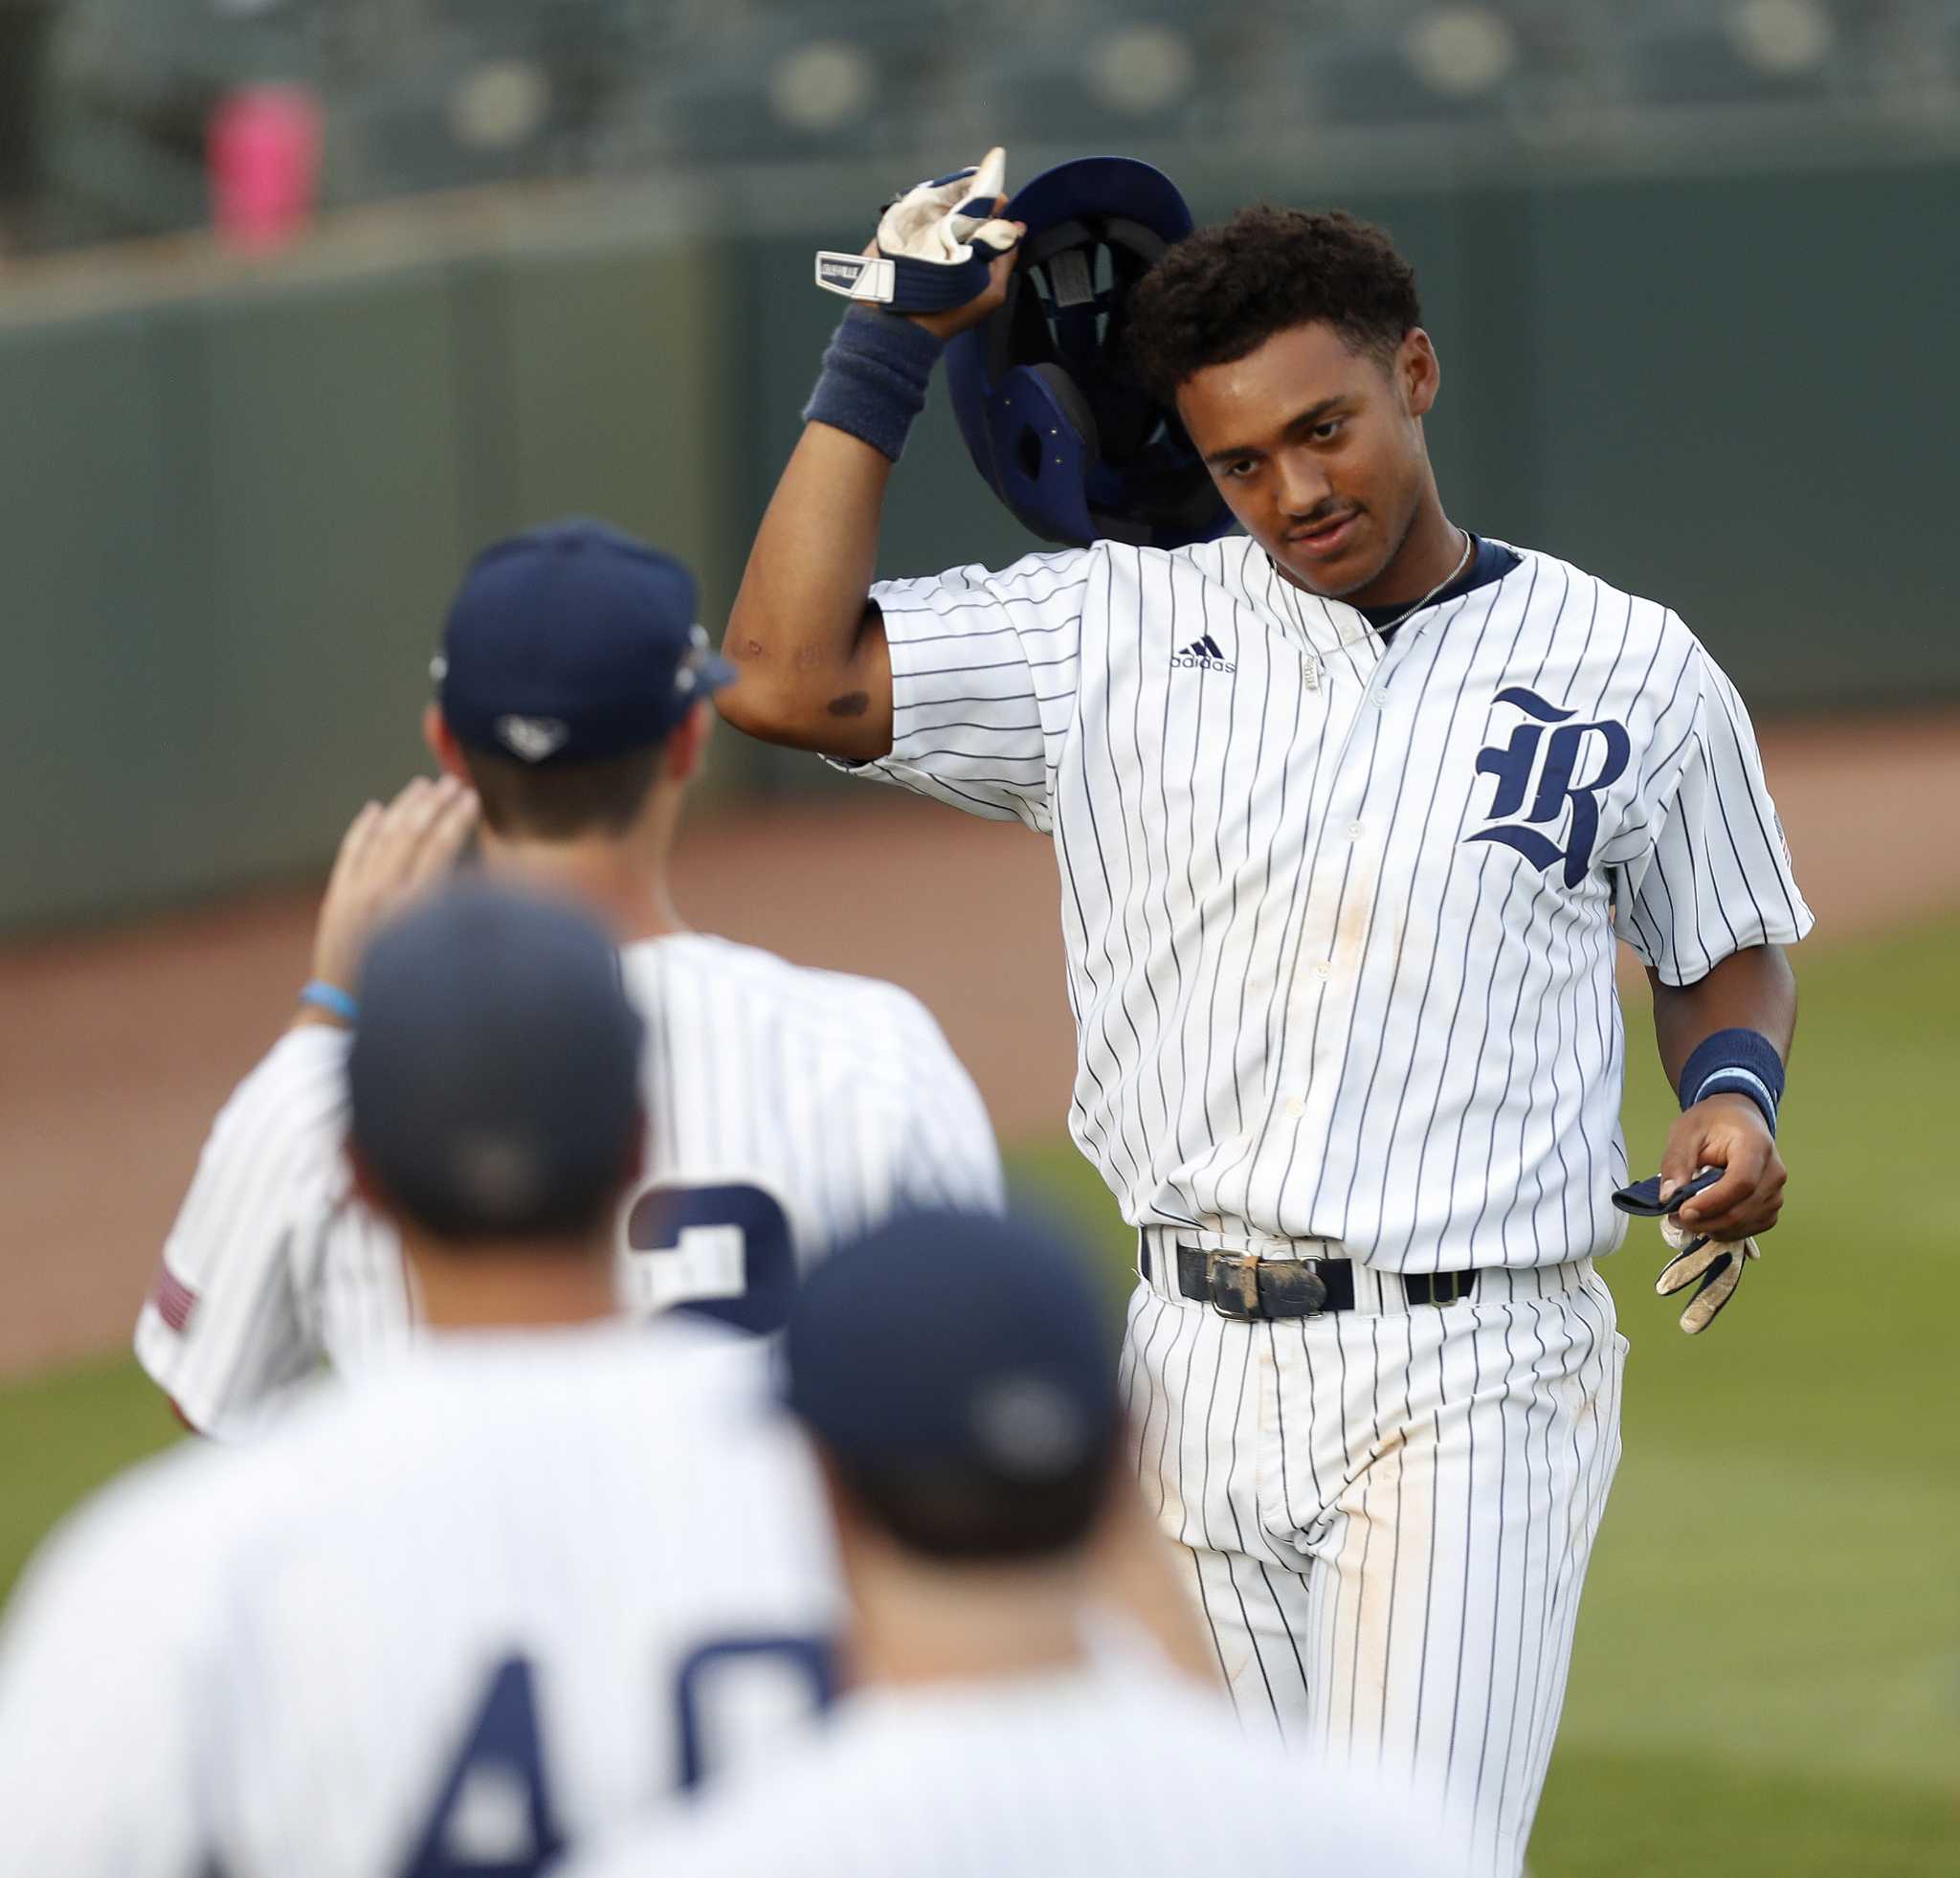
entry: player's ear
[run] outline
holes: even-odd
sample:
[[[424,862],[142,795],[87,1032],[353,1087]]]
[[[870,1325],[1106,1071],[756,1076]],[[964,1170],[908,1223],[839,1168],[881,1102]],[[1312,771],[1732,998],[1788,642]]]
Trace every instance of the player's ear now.
[[[423,739],[432,755],[444,772],[466,784],[472,782],[459,744],[446,723],[438,704],[432,700],[425,707],[422,719]]]
[[[1411,416],[1423,417],[1434,405],[1439,389],[1440,377],[1439,362],[1428,334],[1421,327],[1415,327],[1406,336],[1397,351],[1396,369]]]
[[[703,699],[691,706],[686,716],[669,736],[662,770],[663,779],[677,783],[687,783],[700,771],[714,724],[715,713],[709,700]]]

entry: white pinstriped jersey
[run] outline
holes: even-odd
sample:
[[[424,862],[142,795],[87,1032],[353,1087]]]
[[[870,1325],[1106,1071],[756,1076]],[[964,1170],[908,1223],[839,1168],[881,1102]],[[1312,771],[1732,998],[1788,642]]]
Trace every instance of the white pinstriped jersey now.
[[[644,1074],[650,1130],[644,1185],[621,1218],[621,1298],[634,1309],[729,1295],[770,1261],[800,1263],[907,1204],[997,1210],[1004,1200],[998,1151],[977,1092],[927,1011],[909,994],[882,982],[792,966],[767,952],[711,936],[681,933],[634,945],[621,953],[628,989],[650,1021]],[[239,1087],[215,1124],[135,1332],[138,1357],[196,1428],[225,1438],[247,1434],[279,1392],[325,1359],[346,1372],[371,1368],[396,1354],[412,1335],[414,1311],[393,1231],[353,1198],[344,1156],[345,1032],[313,1025],[288,1032]]]
[[[555,1846],[623,1826],[668,1793],[782,1743],[809,1724],[839,1604],[827,1528],[805,1453],[763,1388],[766,1346],[715,1326],[664,1324],[427,1341],[407,1363],[363,1391],[316,1391],[261,1442],[243,1448],[187,1447],[141,1468],[103,1493],[47,1545],[24,1581],[0,1635],[0,1830],[7,1870],[51,1878],[199,1878],[211,1871],[302,1878],[416,1878],[536,1870]]]
[[[863,770],[989,817],[1019,819],[1055,838],[1079,1061],[1071,1129],[1136,1225],[1178,1226],[1246,1242],[1332,1239],[1373,1265],[1410,1270],[1556,1263],[1613,1249],[1624,1229],[1609,1196],[1627,1173],[1618,1123],[1624,1051],[1613,973],[1615,933],[1671,983],[1691,982],[1741,947],[1795,941],[1809,928],[1745,708],[1710,656],[1674,615],[1541,552],[1523,550],[1507,575],[1413,613],[1386,644],[1357,609],[1295,589],[1250,539],[1236,537],[1169,553],[1112,544],[875,586],[894,670],[894,749]]]
[[[565,1878],[752,1878],[760,1872],[793,1878],[1188,1878],[1208,1872],[1264,1878],[1446,1878],[1461,1867],[1437,1831],[1414,1822],[1413,1804],[1245,1737],[1225,1706],[1157,1674],[1105,1667],[1013,1681],[870,1691],[845,1699],[824,1725],[765,1774],[757,1767],[565,1869]]]

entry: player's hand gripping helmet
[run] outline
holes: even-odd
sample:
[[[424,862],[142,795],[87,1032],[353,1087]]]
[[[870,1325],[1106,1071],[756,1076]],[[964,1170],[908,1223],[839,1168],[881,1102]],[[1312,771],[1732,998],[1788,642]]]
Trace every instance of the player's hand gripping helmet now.
[[[1091,157],[1058,166],[1032,180],[1011,201],[1001,217],[1027,225],[1003,305],[947,347],[947,381],[962,436],[983,478],[1022,524],[1044,540],[1078,547],[1102,538],[1165,548],[1215,538],[1232,525],[1229,512],[1180,424],[1129,376],[1121,356],[1127,294],[1169,245],[1191,232],[1193,218],[1175,186],[1154,167],[1125,157]]]

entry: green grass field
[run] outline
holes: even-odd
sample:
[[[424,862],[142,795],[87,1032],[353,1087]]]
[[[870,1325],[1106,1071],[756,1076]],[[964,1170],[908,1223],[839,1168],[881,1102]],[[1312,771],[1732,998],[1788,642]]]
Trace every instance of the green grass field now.
[[[1608,1267],[1634,1349],[1628,1375],[1626,1453],[1588,1585],[1566,1717],[1532,1851],[1536,1878],[1718,1873],[1727,1878],[1946,1878],[1960,1867],[1960,1422],[1955,1400],[1954,1326],[1960,1322],[1960,1202],[1944,1185],[1960,1017],[1960,924],[1802,960],[1804,1008],[1783,1142],[1793,1172],[1786,1218],[1723,1320],[1701,1340],[1684,1339],[1650,1285],[1662,1260],[1657,1233],[1643,1225]],[[0,1585],[57,1512],[116,1467],[171,1438],[167,1411],[125,1360],[0,1388]],[[1013,1157],[1018,1181],[1127,1256],[1127,1244],[1095,1177],[1061,1145]],[[1626,1125],[1637,1173],[1655,1165],[1672,1106],[1637,1011]]]

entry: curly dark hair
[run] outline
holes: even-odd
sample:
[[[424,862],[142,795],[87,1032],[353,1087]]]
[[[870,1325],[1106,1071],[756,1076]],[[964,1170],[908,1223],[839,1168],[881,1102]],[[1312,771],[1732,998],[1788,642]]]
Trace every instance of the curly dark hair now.
[[[1342,212],[1311,212],[1260,204],[1243,209],[1222,224],[1202,228],[1172,246],[1134,288],[1126,303],[1126,353],[1131,369],[1154,396],[1170,405],[1177,387],[1204,368],[1243,358],[1280,331],[1319,321],[1330,324],[1353,344],[1387,357],[1421,320],[1414,273],[1383,229]]]

